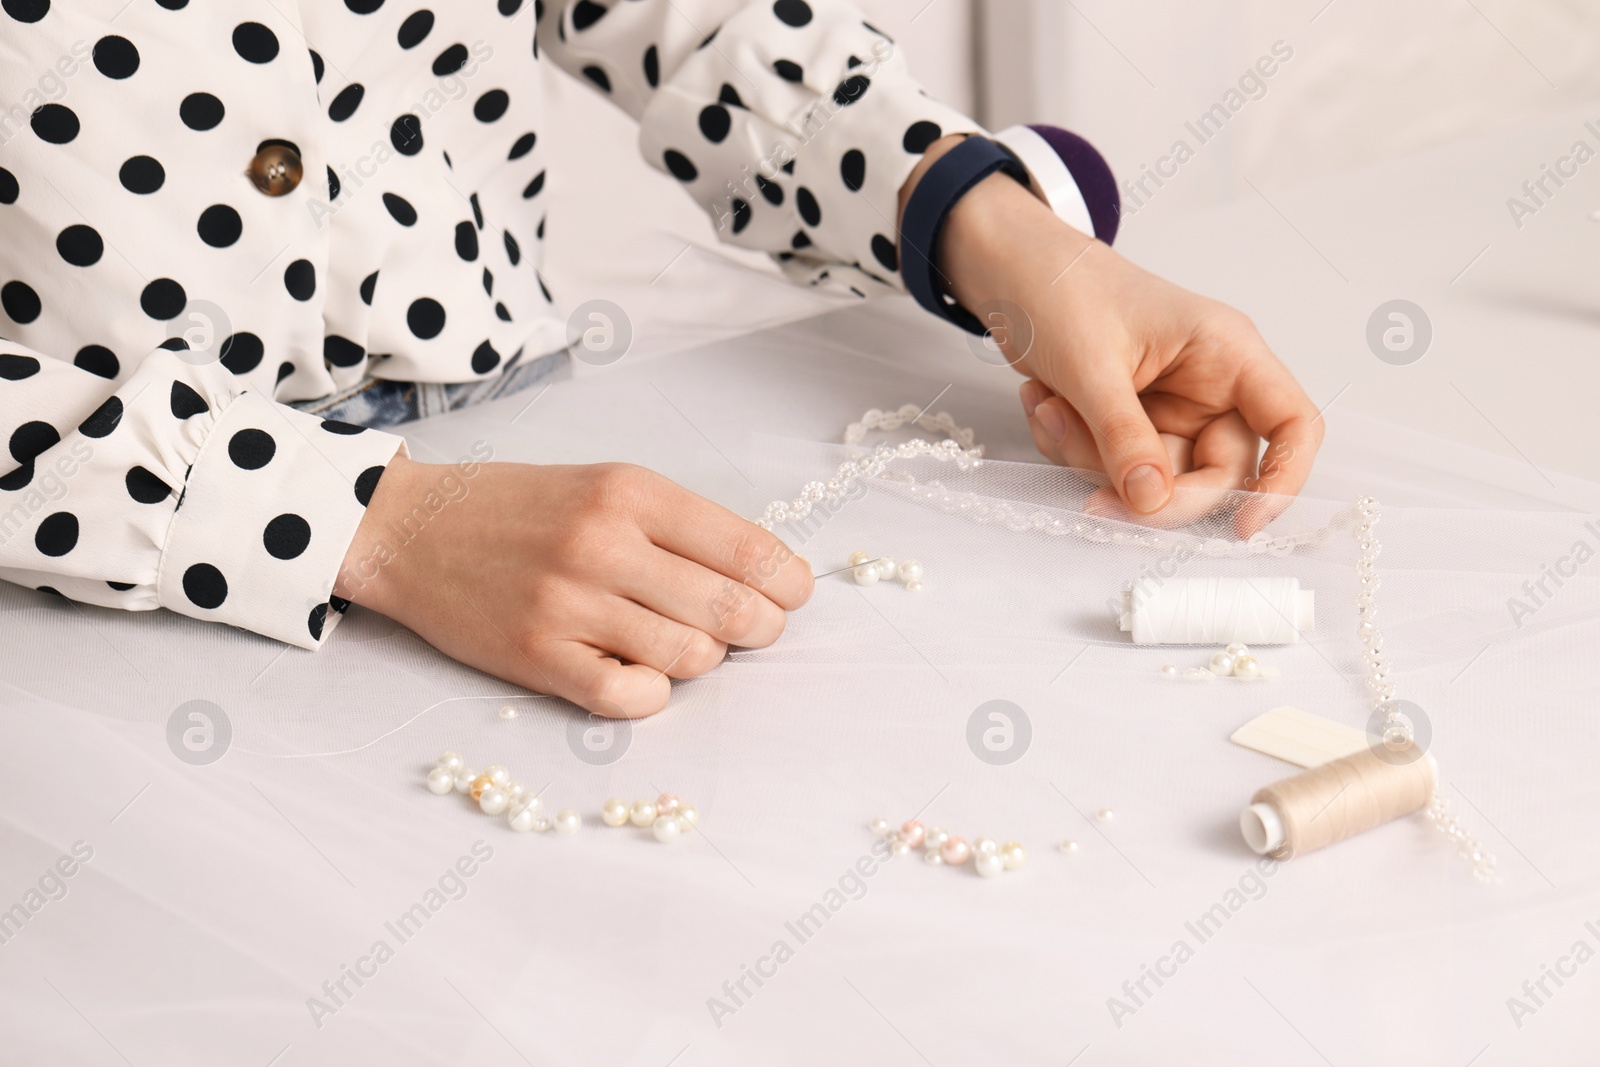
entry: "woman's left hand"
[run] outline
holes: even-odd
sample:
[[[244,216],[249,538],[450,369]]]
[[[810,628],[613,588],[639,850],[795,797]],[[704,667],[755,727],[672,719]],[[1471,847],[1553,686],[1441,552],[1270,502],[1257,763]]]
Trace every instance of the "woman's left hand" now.
[[[1058,219],[1042,201],[1006,175],[991,175],[951,211],[935,257],[956,299],[995,328],[993,335],[1011,364],[1031,379],[1021,387],[1022,402],[1036,446],[1052,462],[1106,473],[1116,493],[1094,502],[1107,511],[1127,508],[1145,521],[1186,522],[1227,489],[1293,496],[1304,485],[1324,429],[1317,409],[1244,314],[1158,278]],[[1252,534],[1278,510],[1263,499],[1263,507],[1240,511],[1239,533]],[[936,144],[902,193],[902,204],[922,170],[955,141]],[[1174,488],[1189,489],[1174,505]]]

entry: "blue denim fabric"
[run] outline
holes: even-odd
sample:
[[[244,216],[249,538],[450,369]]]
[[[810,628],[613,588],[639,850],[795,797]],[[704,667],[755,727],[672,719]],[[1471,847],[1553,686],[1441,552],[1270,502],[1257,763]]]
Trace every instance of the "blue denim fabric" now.
[[[566,349],[517,364],[493,379],[464,383],[419,383],[387,380],[368,376],[354,386],[335,394],[290,404],[296,409],[325,418],[378,429],[458,410],[525,390],[542,382],[558,380],[571,374],[571,358]]]

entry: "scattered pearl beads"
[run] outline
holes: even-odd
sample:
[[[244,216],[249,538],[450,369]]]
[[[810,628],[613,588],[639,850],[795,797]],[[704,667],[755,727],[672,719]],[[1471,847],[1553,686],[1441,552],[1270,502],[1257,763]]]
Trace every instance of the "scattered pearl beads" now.
[[[1077,841],[1070,839],[1066,839],[1059,843],[1057,847],[1059,852],[1070,854],[1077,852],[1079,848]]]
[[[675,793],[663,792],[653,802],[647,799],[636,800],[631,806],[619,798],[608,799],[602,807],[601,817],[606,826],[614,827],[632,826],[642,829],[649,829],[659,843],[670,844],[689,834],[699,821],[698,811]]]
[[[1115,814],[1113,810],[1109,808],[1102,808],[1097,812],[1096,817],[1100,822],[1110,822],[1114,820]]]
[[[875,818],[868,824],[871,830],[884,838],[893,857],[902,857],[920,849],[924,865],[962,867],[971,859],[973,869],[980,877],[991,878],[1003,872],[1017,870],[1024,866],[1027,858],[1025,848],[1017,841],[1007,841],[1003,845],[988,837],[977,838],[971,845],[964,838],[937,827],[927,827],[918,819],[910,819],[898,830],[883,830],[889,823],[885,819]]]
[[[923,586],[924,567],[918,560],[910,559],[898,562],[889,556],[874,557],[863,551],[856,551],[849,556],[850,576],[858,585],[866,586],[882,582],[900,581],[909,592],[919,592]]]
[[[459,752],[445,751],[426,777],[430,792],[441,795],[454,791],[468,796],[484,814],[494,816],[504,814],[512,832],[544,832],[554,829],[563,834],[574,834],[581,828],[582,819],[573,809],[563,809],[553,818],[545,814],[540,797],[512,779],[509,769],[501,764],[489,764],[481,773],[467,766]]]
[[[498,709],[498,716],[503,720],[510,720],[516,718],[518,714],[518,710],[513,705],[505,705]]]
[[[630,806],[620,798],[609,798],[603,805],[601,815],[603,823],[609,827],[620,827],[630,822],[631,812]]]
[[[1268,671],[1251,652],[1246,645],[1235,642],[1210,657],[1207,667],[1188,667],[1180,672],[1177,666],[1172,664],[1162,664],[1159,668],[1159,673],[1168,678],[1181,677],[1186,680],[1199,682],[1210,681],[1220,677],[1231,677],[1244,681],[1248,681],[1275,676],[1277,671]]]
[[[872,832],[881,836],[890,829],[890,825],[887,819],[880,816],[872,819],[868,826]]]

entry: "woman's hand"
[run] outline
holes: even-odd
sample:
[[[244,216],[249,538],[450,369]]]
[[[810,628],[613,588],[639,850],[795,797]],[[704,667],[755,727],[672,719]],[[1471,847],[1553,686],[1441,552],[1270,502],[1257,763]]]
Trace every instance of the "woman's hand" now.
[[[528,688],[568,699],[597,714],[620,718],[649,715],[666,707],[672,678],[697,677],[721,663],[729,645],[764,648],[782,634],[787,612],[805,604],[814,586],[809,566],[769,532],[643,468],[628,465],[548,466],[486,463],[461,493],[433,512],[422,504],[431,492],[437,503],[456,468],[394,458],[378,484],[335,587],[337,595],[393,617],[452,658]]]
[[[1127,509],[1148,521],[1185,522],[1225,490],[1248,488],[1264,494],[1295,494],[1304,485],[1324,430],[1316,408],[1244,314],[1162,280],[1059,220],[1043,202],[1006,175],[991,175],[954,207],[935,255],[956,299],[988,323],[1010,363],[1032,379],[1022,386],[1022,401],[1036,445],[1053,462],[1105,472],[1117,494],[1094,502],[1107,511]],[[1274,508],[1265,506],[1239,513],[1239,532],[1245,536],[1266,523]],[[956,142],[948,138],[933,147],[902,193],[902,206],[923,169]],[[1183,494],[1173,511],[1155,516],[1173,500],[1174,487],[1201,490]]]

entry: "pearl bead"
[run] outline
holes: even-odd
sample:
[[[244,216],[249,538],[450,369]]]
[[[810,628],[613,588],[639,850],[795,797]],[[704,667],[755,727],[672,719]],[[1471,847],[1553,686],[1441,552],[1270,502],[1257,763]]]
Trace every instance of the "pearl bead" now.
[[[950,836],[948,832],[940,828],[935,827],[927,830],[923,842],[923,848],[937,853]]]
[[[898,567],[898,575],[901,581],[906,582],[923,579],[924,573],[923,565],[915,559],[908,559],[900,563]]]
[[[1159,671],[1163,676],[1172,677],[1176,677],[1179,673],[1178,668],[1173,664],[1168,663],[1160,666]]]
[[[683,833],[688,833],[698,825],[699,815],[697,809],[691,804],[682,804],[677,813],[677,817],[680,823],[680,828]]]
[[[923,588],[923,582],[919,579],[912,579],[905,583],[906,590],[913,593],[919,593]]]
[[[1005,868],[1004,861],[995,853],[981,853],[976,856],[974,863],[977,874],[982,877],[991,878],[1001,873]]]
[[[903,824],[900,830],[900,839],[913,848],[921,846],[925,836],[925,828],[921,822],[913,819]]]
[[[1228,644],[1225,650],[1228,655],[1235,657],[1249,653],[1249,649],[1245,644],[1236,642]]]
[[[454,772],[464,767],[465,763],[464,758],[457,752],[453,750],[447,750],[438,757],[437,765]]]
[[[549,831],[553,827],[553,822],[551,818],[541,812],[535,815],[532,821],[531,831],[542,833]]]
[[[1058,850],[1063,853],[1069,854],[1077,852],[1079,848],[1078,844],[1075,840],[1067,839],[1059,843]]]
[[[511,782],[505,789],[510,804],[516,804],[521,802],[526,798],[533,795],[527,788],[519,783]]]
[[[980,856],[997,854],[999,847],[997,842],[990,838],[984,837],[975,840],[972,847],[974,854]]]
[[[1027,857],[1025,849],[1019,842],[1011,841],[1002,845],[999,854],[1006,870],[1017,870],[1026,864]]]
[[[657,841],[663,843],[671,843],[678,840],[682,831],[679,819],[670,815],[658,817],[652,825],[652,832]]]
[[[449,768],[441,765],[434,768],[427,774],[427,787],[434,795],[441,795],[449,793],[454,790],[454,772]]]
[[[620,798],[610,798],[605,801],[602,810],[602,822],[609,827],[621,827],[629,822],[631,813],[629,805]]]
[[[483,793],[495,784],[488,774],[480,774],[469,783],[468,793],[474,801],[480,800]]]
[[[1187,680],[1196,681],[1210,681],[1215,679],[1216,675],[1206,668],[1191,667],[1185,669],[1182,673],[1182,677]]]
[[[863,586],[874,584],[880,579],[876,566],[864,565],[855,568],[851,573],[852,577],[856,584]]]
[[[896,576],[898,568],[896,561],[889,557],[880,557],[875,565],[878,571],[879,580],[892,581]]]
[[[1113,821],[1115,814],[1113,810],[1109,808],[1102,808],[1097,812],[1096,817],[1100,822],[1109,822]]]
[[[1218,652],[1211,657],[1209,665],[1210,672],[1220,676],[1229,676],[1234,672],[1235,661],[1233,656],[1225,652]]]
[[[945,842],[940,851],[942,858],[946,864],[957,866],[964,865],[971,853],[970,845],[959,835],[953,835]]]
[[[880,816],[872,819],[868,826],[872,832],[881,836],[889,830],[890,825],[887,819]]]
[[[582,824],[581,816],[577,811],[567,808],[557,812],[554,821],[554,827],[557,833],[565,835],[572,835],[578,833]]]
[[[464,766],[456,771],[454,785],[456,792],[464,794],[468,793],[472,783],[478,776],[478,771]]]
[[[481,773],[491,779],[494,785],[503,787],[509,784],[512,779],[508,768],[501,764],[491,764],[483,769]]]
[[[509,804],[509,799],[505,790],[497,786],[491,785],[480,792],[478,799],[479,807],[485,814],[496,815],[505,811]]]
[[[512,830],[519,833],[530,832],[536,829],[536,823],[543,817],[536,797],[532,798],[532,802],[525,802],[511,806],[507,811],[509,825]]]
[[[1253,656],[1247,654],[1239,656],[1233,663],[1233,673],[1235,677],[1246,680],[1258,678],[1261,673],[1261,667],[1258,660]]]
[[[673,815],[679,810],[682,802],[678,795],[670,792],[663,792],[656,800],[657,815]]]
[[[870,553],[863,551],[856,551],[851,554],[848,561],[851,567],[858,567],[869,563],[873,558]]]
[[[942,865],[944,861],[940,851],[935,849],[929,849],[923,853],[923,858],[924,862],[930,865]]]
[[[631,807],[630,818],[633,825],[642,828],[651,826],[655,820],[657,815],[656,805],[648,800],[642,799],[635,802]]]
[[[499,717],[504,720],[510,720],[516,718],[518,714],[518,709],[511,705],[504,705],[498,711]]]
[[[898,857],[903,857],[911,851],[911,846],[901,839],[897,839],[889,843],[891,856]]]

